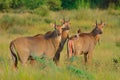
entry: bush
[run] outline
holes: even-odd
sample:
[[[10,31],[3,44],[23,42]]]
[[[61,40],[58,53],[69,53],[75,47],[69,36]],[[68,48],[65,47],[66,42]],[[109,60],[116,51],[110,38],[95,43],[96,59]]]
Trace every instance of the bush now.
[[[0,27],[5,30],[6,30],[10,27],[13,26],[14,22],[14,18],[8,15],[4,15],[0,20]]]
[[[48,0],[47,3],[48,6],[50,10],[56,11],[62,9],[61,5],[61,1],[59,0]]]
[[[49,10],[47,6],[42,6],[38,8],[33,11],[33,13],[34,13],[41,16],[48,16],[49,14]]]
[[[67,68],[73,76],[74,75],[75,75],[86,80],[96,80],[94,76],[87,72],[87,71],[79,69],[79,68],[69,65]]]
[[[33,26],[40,21],[40,18],[38,16],[34,16],[30,15],[30,16],[23,17],[16,15],[10,15],[7,14],[3,15],[0,19],[0,28],[4,30],[9,31],[9,29],[11,33],[12,32],[14,31],[11,31],[12,27],[14,30],[17,28],[18,28],[19,30],[18,25],[21,29],[29,26],[29,27],[32,26]],[[16,25],[17,27],[15,27]],[[24,16],[25,16],[25,15],[24,14]],[[17,31],[17,30],[16,29],[16,31]],[[15,32],[15,33],[16,33],[17,32]]]
[[[0,0],[0,10],[3,11],[8,11],[9,8],[10,10],[12,0]]]
[[[35,9],[39,7],[44,4],[45,0],[23,0],[24,6],[29,9]]]
[[[77,5],[78,0],[61,0],[62,2],[62,7],[65,9],[73,9],[78,7],[78,3]]]
[[[6,31],[10,34],[22,34],[27,33],[27,29],[24,28],[19,26],[14,26],[8,30]]]
[[[12,0],[12,1],[11,5],[12,3],[11,8],[13,8],[14,9],[23,7],[24,2],[22,1],[24,0]]]
[[[116,46],[120,48],[120,41],[117,41],[116,44]]]
[[[44,21],[48,24],[49,24],[53,21],[51,19],[47,18],[45,18]]]
[[[120,69],[120,55],[118,55],[114,57],[113,60],[113,65],[115,69]]]

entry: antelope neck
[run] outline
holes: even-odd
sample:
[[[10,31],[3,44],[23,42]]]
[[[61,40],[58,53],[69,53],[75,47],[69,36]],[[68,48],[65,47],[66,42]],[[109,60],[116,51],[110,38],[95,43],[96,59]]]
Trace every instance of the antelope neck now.
[[[99,29],[98,31],[97,28],[94,28],[91,33],[93,37],[94,36],[95,37],[99,34],[101,34]]]
[[[68,30],[69,30],[71,29],[67,26],[64,28],[62,28],[63,31]]]

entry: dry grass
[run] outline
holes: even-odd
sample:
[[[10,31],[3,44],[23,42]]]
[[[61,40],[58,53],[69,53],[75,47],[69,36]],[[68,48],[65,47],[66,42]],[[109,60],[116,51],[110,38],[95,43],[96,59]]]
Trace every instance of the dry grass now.
[[[104,10],[103,11],[99,10],[92,10],[86,9],[88,10],[79,10],[65,11],[65,10],[57,12],[49,12],[51,13],[47,16],[43,16],[45,17],[39,15],[27,13],[18,14],[14,13],[0,13],[0,62],[0,79],[3,80],[9,80],[7,79],[16,80],[49,80],[73,80],[71,79],[78,80],[93,80],[88,78],[78,77],[80,76],[73,73],[72,74],[68,68],[67,70],[67,66],[72,66],[76,67],[77,69],[84,70],[84,71],[89,73],[90,74],[94,77],[94,80],[119,80],[120,73],[120,63],[117,63],[117,67],[115,66],[116,64],[114,64],[113,60],[116,56],[120,56],[120,45],[119,47],[120,37],[120,11]],[[75,59],[76,60],[69,65],[68,65],[69,61],[66,61],[66,44],[61,54],[60,62],[60,66],[56,71],[55,66],[51,67],[49,66],[54,63],[51,63],[50,63],[47,68],[41,69],[39,62],[38,63],[38,64],[33,67],[33,66],[22,67],[20,63],[19,65],[20,69],[16,72],[13,71],[11,66],[13,64],[11,56],[9,50],[9,45],[10,41],[20,36],[32,36],[36,34],[42,33],[43,34],[48,31],[53,29],[51,28],[49,24],[51,22],[57,21],[57,24],[60,24],[59,19],[63,17],[70,18],[71,20],[71,26],[70,35],[71,35],[75,34],[78,29],[80,28],[82,32],[90,32],[93,28],[93,26],[96,20],[100,21],[101,20],[106,23],[106,27],[104,28],[104,32],[101,37],[100,45],[97,44],[95,48],[93,58],[93,62],[91,66],[84,66],[83,63],[83,56],[80,56]],[[13,21],[3,23],[2,20],[6,20],[7,21],[12,20],[13,18]],[[7,23],[8,24],[9,28],[4,30],[3,25],[5,28]],[[7,16],[7,18],[6,18],[2,16]]]

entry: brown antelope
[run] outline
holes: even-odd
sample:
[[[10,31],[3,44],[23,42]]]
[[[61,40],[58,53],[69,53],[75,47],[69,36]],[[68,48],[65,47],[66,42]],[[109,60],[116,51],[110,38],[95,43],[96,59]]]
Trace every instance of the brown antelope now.
[[[64,18],[63,20],[61,20],[63,26],[64,26],[61,37],[62,38],[58,49],[55,54],[54,58],[53,59],[55,62],[57,66],[59,64],[60,54],[63,49],[65,43],[69,36],[70,24],[70,20],[67,20],[67,22]]]
[[[67,46],[68,50],[66,51],[68,51],[67,55],[68,53],[68,58],[69,58],[75,55],[84,54],[84,58],[85,64],[91,62],[91,60],[93,53],[94,48],[96,44],[100,38],[100,34],[101,35],[103,31],[103,27],[105,24],[101,21],[100,25],[99,23],[98,25],[96,20],[96,25],[94,29],[89,33],[79,33],[79,37],[76,37],[75,35],[70,38],[69,38]]]
[[[41,36],[26,37],[21,37],[16,39],[12,41],[11,41],[10,45],[10,49],[14,63],[14,67],[17,68],[18,60],[19,58],[20,62],[24,65],[25,65],[29,58],[30,59],[32,60],[32,56],[36,56],[40,57],[41,55],[45,54],[48,58],[53,59],[54,56],[56,51],[57,51],[58,48],[61,41],[62,28],[65,28],[63,27],[55,24],[53,25],[55,29],[55,30],[50,33],[49,36],[46,37],[46,36],[42,34],[38,34]],[[17,55],[18,57],[18,58],[17,60]]]
[[[56,52],[54,57],[53,60],[56,64],[57,65],[58,65],[60,57],[60,54],[63,49],[65,43],[69,36],[69,33],[68,35],[70,28],[70,18],[69,20],[65,20],[65,18],[61,20],[60,20],[62,24],[63,27],[65,27],[61,29],[63,29],[62,32],[61,39],[62,37],[58,50]],[[51,33],[51,31],[49,31],[46,33],[45,34],[46,39]],[[39,35],[35,35],[35,38],[37,36],[41,36],[41,34],[37,34]]]

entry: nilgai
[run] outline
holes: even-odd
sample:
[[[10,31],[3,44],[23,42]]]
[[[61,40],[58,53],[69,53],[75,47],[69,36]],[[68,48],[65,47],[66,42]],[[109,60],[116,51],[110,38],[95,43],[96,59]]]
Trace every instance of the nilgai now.
[[[53,59],[54,56],[56,51],[57,51],[58,48],[61,41],[62,28],[64,28],[64,27],[59,25],[53,24],[54,29],[50,34],[46,36],[47,35],[40,34],[38,34],[42,36],[25,37],[21,37],[16,39],[12,41],[11,41],[10,45],[10,49],[11,53],[14,63],[14,67],[17,68],[18,62],[18,58],[22,64],[25,65],[29,59],[32,60],[33,56],[37,56],[39,57],[43,55],[46,55],[48,58]]]
[[[62,33],[61,38],[62,38],[58,49],[57,50],[53,59],[53,60],[57,66],[59,64],[60,54],[64,47],[64,45],[67,40],[69,36],[70,24],[70,19],[66,20],[64,19],[66,18],[64,18],[60,20],[62,24],[60,25],[64,27],[63,29],[62,27]],[[49,31],[45,33],[45,37],[49,36],[51,33],[51,31]],[[41,34],[37,34],[36,36],[35,34],[35,38],[37,36],[41,36]]]
[[[67,50],[68,58],[71,58],[73,56],[84,54],[84,58],[85,64],[88,63],[92,62],[91,61],[91,60],[93,53],[94,48],[96,44],[100,38],[100,36],[103,32],[103,28],[105,24],[101,21],[100,25],[99,23],[98,25],[96,20],[96,24],[94,29],[89,33],[79,33],[79,35],[77,38],[74,34],[73,36],[69,38],[67,45]]]
[[[64,45],[67,40],[69,36],[70,24],[70,19],[68,20],[62,19],[64,20],[61,20],[63,26],[64,26],[61,37],[62,38],[58,49],[55,54],[54,58],[53,59],[55,62],[57,66],[59,63],[60,58],[60,54],[64,47]]]

